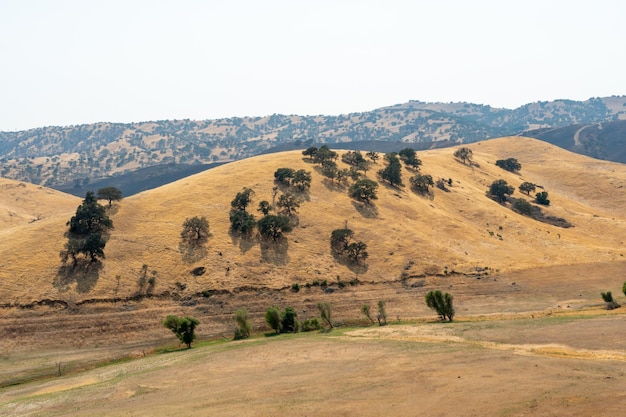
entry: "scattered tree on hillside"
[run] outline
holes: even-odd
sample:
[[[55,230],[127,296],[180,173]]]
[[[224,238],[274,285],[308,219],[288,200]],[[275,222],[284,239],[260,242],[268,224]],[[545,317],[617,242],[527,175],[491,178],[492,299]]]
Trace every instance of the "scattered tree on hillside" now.
[[[461,147],[454,152],[454,157],[455,157],[463,161],[464,164],[469,164],[471,167],[472,163],[473,151],[470,149],[466,147]]]
[[[82,254],[89,258],[90,262],[94,262],[99,258],[105,258],[104,249],[108,236],[109,231],[113,228],[113,223],[106,213],[105,208],[99,204],[93,192],[87,192],[85,198],[82,203],[77,209],[76,213],[67,224],[69,228],[65,235],[68,239],[64,249],[61,253],[62,261],[66,262],[70,257],[73,261],[75,267],[77,263],[77,255]]]
[[[378,182],[368,179],[360,179],[350,186],[349,193],[350,197],[364,202],[367,204],[369,204],[371,200],[377,199],[376,191],[378,187]]]
[[[425,174],[417,174],[409,179],[412,189],[419,193],[429,193],[429,187],[434,187],[434,182],[431,175]]]
[[[285,215],[290,217],[297,213],[297,209],[301,206],[300,205],[298,198],[294,195],[290,193],[285,193],[280,196],[276,205],[281,209],[280,212]]]
[[[162,324],[169,329],[177,336],[181,343],[186,344],[187,348],[191,348],[191,343],[196,339],[195,328],[199,325],[199,321],[197,319],[187,316],[183,317],[179,317],[175,315],[168,315]]]
[[[330,303],[326,302],[321,302],[317,304],[317,307],[320,313],[320,317],[326,322],[331,329],[334,328],[334,327],[332,323],[332,307]]]
[[[412,148],[403,148],[398,154],[400,158],[405,164],[408,167],[415,170],[419,169],[422,162],[417,156],[416,151]]]
[[[377,152],[373,151],[370,151],[366,153],[366,156],[375,164],[380,157],[380,156]]]
[[[208,238],[209,234],[209,223],[205,216],[201,217],[196,216],[191,218],[186,218],[183,224],[183,228],[181,232],[181,238],[186,242],[190,244],[200,244],[204,242]]]
[[[326,145],[322,145],[317,151],[314,156],[313,159],[316,164],[320,164],[321,165],[324,161],[331,160],[336,160],[338,156],[338,154],[334,151],[330,150],[330,148]]]
[[[384,156],[388,163],[384,169],[378,171],[378,173],[383,180],[388,182],[392,186],[398,185],[402,185],[401,172],[401,164],[399,159],[396,153],[389,153]]]
[[[502,167],[501,168],[511,172],[516,172],[521,170],[521,165],[516,158],[508,158],[504,160],[497,160],[496,162],[496,166]]]
[[[250,337],[252,330],[252,326],[249,320],[248,312],[245,308],[241,308],[235,311],[235,321],[238,327],[235,329],[234,340],[244,339]]]
[[[253,190],[245,186],[242,191],[237,193],[235,197],[231,202],[231,207],[235,210],[246,212],[247,207],[252,202],[252,197],[255,193]]]
[[[361,241],[353,242],[348,244],[345,249],[344,252],[347,257],[355,263],[367,259],[369,255],[367,251],[367,245]]]
[[[111,207],[112,205],[112,201],[118,201],[122,199],[122,191],[114,187],[105,187],[97,190],[97,196],[99,199],[103,199],[108,201],[108,206]]]
[[[323,162],[321,169],[321,174],[333,181],[338,175],[338,171],[337,165],[334,161],[330,160],[326,161]]]
[[[259,203],[257,211],[261,212],[264,216],[268,215],[270,211],[272,208],[271,204],[268,201],[264,200],[260,202]]]
[[[318,150],[318,148],[314,146],[311,146],[305,150],[302,151],[302,155],[305,156],[309,156],[309,159],[311,159],[314,157]]]
[[[514,192],[514,187],[508,185],[507,181],[500,179],[495,181],[490,185],[489,194],[494,197],[500,202],[505,202],[508,196],[512,195]]]
[[[427,306],[432,309],[436,311],[439,316],[441,320],[445,321],[447,319],[452,322],[455,312],[453,305],[453,297],[449,293],[445,293],[445,294],[438,290],[434,291],[430,291],[426,294],[425,299]]]
[[[549,204],[550,206],[550,201],[548,198],[548,192],[544,191],[542,191],[536,194],[536,202],[539,204],[548,206]]]
[[[368,257],[367,246],[363,241],[350,242],[354,235],[353,230],[346,228],[342,229],[336,229],[331,232],[330,242],[331,250],[334,255],[343,257],[344,256],[352,262],[357,263],[364,260]]]
[[[253,215],[248,213],[244,211],[236,210],[231,210],[230,216],[231,228],[232,231],[238,233],[244,237],[249,237],[252,233],[256,225],[256,221]]]
[[[279,168],[275,171],[274,175],[275,181],[279,183],[287,186],[291,185],[291,180],[294,176],[295,174],[295,170],[291,168]]]
[[[343,154],[341,158],[342,162],[352,166],[357,167],[361,166],[367,162],[360,151],[356,150],[358,151],[349,151]]]
[[[267,215],[257,222],[257,226],[259,233],[262,237],[266,239],[270,239],[276,241],[282,238],[284,233],[290,232],[293,229],[289,223],[289,218],[284,216],[276,215]]]
[[[291,186],[295,188],[299,191],[305,191],[309,189],[312,181],[311,173],[302,169],[298,169],[300,170],[295,171],[293,177],[291,181]]]
[[[354,233],[351,229],[345,228],[341,229],[336,229],[331,232],[330,242],[331,250],[335,253],[339,254],[343,254],[351,238],[353,237]]]
[[[349,170],[345,168],[343,169],[337,170],[336,177],[338,182],[341,183],[347,182],[347,180],[350,176],[350,170]]]
[[[528,182],[523,182],[519,187],[520,192],[530,195],[530,193],[535,191],[536,187],[536,185],[532,183]]]

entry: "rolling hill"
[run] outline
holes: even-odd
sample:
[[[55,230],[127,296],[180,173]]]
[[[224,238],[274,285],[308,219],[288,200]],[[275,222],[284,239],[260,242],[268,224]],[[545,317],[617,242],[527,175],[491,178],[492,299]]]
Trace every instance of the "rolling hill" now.
[[[436,187],[429,195],[416,194],[407,186],[391,187],[381,184],[372,206],[356,202],[347,196],[347,186],[327,180],[299,150],[262,155],[226,164],[123,199],[109,210],[115,226],[105,249],[106,259],[86,269],[63,267],[59,257],[68,223],[81,199],[42,187],[8,180],[0,181],[0,360],[1,411],[14,415],[31,415],[52,410],[60,415],[126,414],[165,415],[191,405],[226,415],[240,415],[252,405],[273,415],[294,415],[283,404],[291,404],[293,380],[305,387],[301,392],[334,394],[347,375],[360,381],[362,398],[347,394],[338,401],[358,416],[372,394],[403,401],[420,386],[422,398],[448,398],[454,388],[462,399],[473,398],[477,415],[485,415],[484,403],[495,413],[533,409],[533,398],[540,398],[540,410],[550,410],[573,397],[571,409],[586,414],[618,395],[624,362],[622,328],[623,309],[604,311],[599,292],[612,290],[617,298],[626,272],[626,192],[626,166],[575,154],[536,139],[508,137],[470,144],[474,163],[471,167],[454,158],[455,147],[420,151],[421,172],[446,180],[448,192]],[[275,170],[281,167],[309,170],[313,176],[310,191],[300,194],[301,204],[293,229],[279,245],[255,239],[243,240],[229,233],[230,201],[245,186],[256,192],[250,211],[259,217],[256,207],[260,200],[272,200]],[[390,322],[412,324],[288,337],[262,337],[266,308],[293,306],[301,319],[315,317],[319,301],[332,303],[335,325],[366,325],[359,307],[385,301]],[[523,216],[485,196],[490,183],[499,178],[516,187],[528,180],[548,191],[552,205],[542,208],[546,214],[566,219],[573,227],[559,227]],[[172,345],[175,339],[160,323],[168,313],[199,318],[198,336],[208,346],[183,353],[150,356],[157,346]],[[335,258],[328,247],[331,230],[348,226],[367,247],[369,257],[365,264],[351,264]],[[424,305],[424,293],[437,288],[455,296],[456,323],[432,323],[436,316]],[[180,232],[185,217],[207,216],[211,234],[204,248],[193,250],[181,243]],[[245,306],[258,337],[249,341],[219,343],[233,336],[233,311]],[[299,404],[323,416],[326,394],[299,394]],[[495,160],[516,157],[523,166],[517,174],[496,167]],[[384,401],[371,415],[398,413],[394,403]],[[519,398],[520,381],[514,369],[527,369],[525,395]],[[372,180],[384,164],[381,160],[366,173]],[[288,381],[290,389],[272,390],[277,380]],[[241,386],[253,399],[241,403]],[[433,375],[433,362],[447,364]],[[402,169],[405,185],[413,172]],[[431,373],[427,384],[422,379],[426,368]],[[492,391],[499,391],[502,401],[493,399]]]
[[[413,284],[430,276],[490,274],[550,266],[624,261],[626,166],[576,155],[540,141],[524,138],[505,138],[472,144],[475,166],[470,167],[453,158],[454,147],[420,152],[423,163],[422,172],[451,181],[448,193],[436,188],[430,196],[417,195],[406,186],[398,188],[380,185],[379,198],[370,206],[349,199],[346,186],[328,180],[298,151],[259,156],[224,165],[122,200],[112,209],[113,230],[101,268],[88,274],[64,275],[58,255],[64,244],[65,225],[79,199],[39,187],[8,182],[2,186],[23,189],[17,196],[2,192],[1,207],[11,207],[12,201],[22,201],[19,207],[8,209],[18,213],[22,222],[2,231],[4,238],[0,245],[0,292],[3,304],[31,305],[41,300],[67,299],[70,294],[73,302],[90,299],[128,299],[146,293],[137,284],[144,266],[156,282],[151,295],[176,300],[182,295],[194,298],[204,291],[277,290],[322,279],[334,284],[355,280],[372,283],[401,282]],[[254,207],[262,200],[272,200],[273,172],[280,167],[310,170],[313,178],[310,192],[300,195],[302,201],[294,230],[280,246],[254,240],[242,240],[228,233],[230,201],[244,186],[254,189]],[[515,187],[527,180],[547,189],[552,204],[543,211],[569,221],[574,227],[560,228],[522,216],[488,198],[485,193],[491,183],[500,177]],[[356,267],[338,261],[331,255],[328,242],[331,231],[346,225],[368,246],[369,257],[366,267]],[[211,236],[203,251],[188,252],[180,243],[180,231],[185,217],[206,216],[210,222]],[[523,167],[520,173],[510,173],[495,166],[494,161],[507,157],[517,157]],[[372,178],[383,165],[381,161],[367,173]],[[194,269],[204,267],[204,275],[192,275]],[[404,183],[412,174],[404,168]],[[5,226],[14,220],[4,217]]]

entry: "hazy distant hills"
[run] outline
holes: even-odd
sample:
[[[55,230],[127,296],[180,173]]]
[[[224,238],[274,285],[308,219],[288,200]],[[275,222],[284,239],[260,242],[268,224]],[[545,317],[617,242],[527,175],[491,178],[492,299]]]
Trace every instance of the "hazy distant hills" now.
[[[202,165],[233,161],[277,149],[304,147],[312,143],[338,144],[332,147],[349,148],[351,142],[379,143],[381,152],[385,147],[381,143],[395,143],[391,148],[412,144],[417,149],[423,149],[469,143],[500,136],[526,134],[593,157],[623,162],[623,141],[618,134],[606,135],[608,123],[626,120],[626,95],[581,101],[561,100],[528,104],[512,110],[468,103],[428,103],[413,101],[366,112],[332,116],[279,115],[195,121],[187,120],[169,120],[126,124],[116,123],[100,123],[63,127],[46,127],[17,132],[0,132],[0,176],[48,186],[79,194],[86,188],[93,188],[94,183],[119,186],[118,176],[149,167],[168,167],[151,171],[152,187],[171,181]],[[552,129],[566,128],[565,132],[576,131],[586,125],[597,125],[599,133],[592,135],[594,129],[586,127],[576,139],[558,135]]]

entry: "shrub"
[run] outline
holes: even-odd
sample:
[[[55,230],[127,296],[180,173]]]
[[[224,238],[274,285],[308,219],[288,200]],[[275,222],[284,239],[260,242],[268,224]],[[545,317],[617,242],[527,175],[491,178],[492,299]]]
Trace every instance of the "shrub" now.
[[[302,323],[302,331],[307,332],[321,329],[321,325],[318,319],[317,318],[313,318],[309,320],[304,320]]]
[[[371,321],[372,325],[374,322],[374,321],[371,315],[370,306],[369,304],[365,304],[361,306],[361,313],[364,314],[367,319]]]
[[[614,301],[611,291],[607,291],[606,293],[604,292],[601,293],[602,300],[605,301],[607,310],[611,310],[621,307],[618,303]]]
[[[328,324],[330,328],[334,327],[332,323],[332,307],[330,303],[325,302],[323,303],[321,302],[317,304],[317,305],[321,318]]]
[[[294,283],[291,288],[293,292],[297,292],[296,293],[300,291],[300,284],[298,283]]]
[[[300,330],[300,324],[297,319],[297,312],[291,307],[286,307],[282,316],[281,325],[282,323],[282,332],[288,332],[295,333]]]
[[[378,313],[377,318],[380,326],[386,325],[387,323],[386,303],[382,300],[378,300]]]
[[[544,191],[542,191],[536,194],[536,201],[539,205],[540,204],[548,206],[550,205],[550,201],[548,198],[548,192]]]
[[[453,297],[449,293],[445,293],[445,294],[438,290],[434,291],[430,291],[426,294],[425,299],[427,306],[432,309],[435,310],[442,320],[446,320],[447,319],[452,322],[455,312],[453,305]]]
[[[199,324],[198,320],[194,318],[186,316],[184,317],[180,317],[173,315],[168,315],[162,324],[169,329],[177,336],[181,343],[186,343],[187,348],[191,348],[191,343],[196,339],[195,329]]]
[[[252,326],[249,320],[249,316],[247,311],[244,307],[235,311],[235,321],[238,327],[235,331],[235,339],[242,339],[250,337],[252,329]]]
[[[269,307],[266,311],[265,318],[266,322],[276,333],[280,333],[281,327],[281,315],[279,309],[275,307]]]

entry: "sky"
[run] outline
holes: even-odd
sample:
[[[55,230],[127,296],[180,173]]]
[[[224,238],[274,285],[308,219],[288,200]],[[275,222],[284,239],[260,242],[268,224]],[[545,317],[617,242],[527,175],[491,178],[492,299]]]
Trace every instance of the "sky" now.
[[[135,122],[166,119],[208,119],[278,114],[329,115],[364,111],[414,100],[429,102],[470,102],[512,109],[531,102],[559,99],[585,100],[592,97],[626,95],[626,46],[623,26],[626,4],[623,0],[542,0],[508,1],[496,0],[370,1],[178,0],[0,0],[0,131],[14,131],[46,126],[63,126],[97,122]]]

